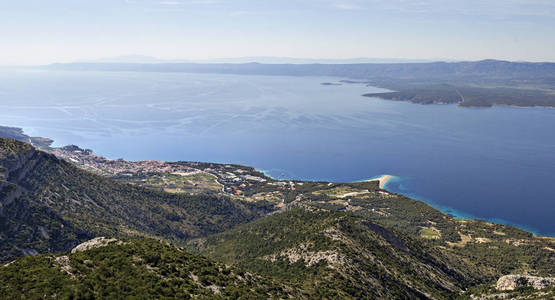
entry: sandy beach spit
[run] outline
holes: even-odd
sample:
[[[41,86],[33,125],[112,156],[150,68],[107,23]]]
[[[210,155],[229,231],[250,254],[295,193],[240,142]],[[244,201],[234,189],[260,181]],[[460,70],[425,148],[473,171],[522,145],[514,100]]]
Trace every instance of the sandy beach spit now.
[[[390,180],[392,176],[390,175],[383,175],[383,176],[376,178],[368,180],[369,181],[379,181],[379,188],[382,189],[385,187],[386,183]]]

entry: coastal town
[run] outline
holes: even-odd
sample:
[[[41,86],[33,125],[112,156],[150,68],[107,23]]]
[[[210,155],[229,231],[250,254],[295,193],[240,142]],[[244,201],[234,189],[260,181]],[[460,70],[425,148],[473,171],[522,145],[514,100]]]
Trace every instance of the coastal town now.
[[[119,180],[153,187],[157,187],[170,192],[189,192],[194,191],[196,186],[199,191],[222,192],[233,195],[249,195],[258,190],[265,189],[285,188],[294,190],[296,186],[302,186],[304,182],[287,180],[283,181],[273,179],[267,176],[253,168],[239,165],[197,162],[169,162],[153,160],[137,161],[127,161],[123,159],[110,159],[96,155],[91,149],[82,149],[74,144],[59,148],[54,148],[49,151],[57,157],[73,163],[82,168],[101,175],[111,177]],[[388,175],[383,175],[367,181],[377,181],[380,189],[384,189],[386,184],[392,177]],[[339,195],[340,198],[359,195],[355,190],[354,194]],[[379,191],[383,195],[390,194],[384,191]]]
[[[295,205],[301,205],[307,199],[321,205],[334,205],[338,209],[348,211],[357,211],[364,208],[352,201],[355,198],[379,198],[386,199],[395,196],[384,190],[386,184],[392,177],[388,174],[357,183],[306,182],[289,180],[276,180],[269,177],[251,167],[238,165],[197,162],[168,162],[152,160],[144,161],[128,161],[121,159],[110,159],[96,155],[91,149],[82,149],[74,144],[63,147],[48,150],[57,157],[77,165],[82,168],[103,176],[110,177],[119,181],[173,193],[204,194],[219,194],[226,195],[238,200],[253,203],[265,203],[271,206],[270,211],[279,211]],[[387,208],[374,207],[369,210],[374,214],[384,216],[390,215]]]
[[[190,192],[194,193],[203,192],[222,192],[234,195],[240,195],[246,192],[267,184],[274,185],[284,185],[279,182],[268,177],[252,168],[238,165],[195,162],[167,162],[154,160],[138,161],[128,161],[121,159],[109,159],[95,154],[89,149],[82,149],[74,144],[59,148],[54,148],[49,151],[57,157],[75,164],[84,169],[100,175],[111,177],[125,182],[139,184],[164,190],[170,192]]]

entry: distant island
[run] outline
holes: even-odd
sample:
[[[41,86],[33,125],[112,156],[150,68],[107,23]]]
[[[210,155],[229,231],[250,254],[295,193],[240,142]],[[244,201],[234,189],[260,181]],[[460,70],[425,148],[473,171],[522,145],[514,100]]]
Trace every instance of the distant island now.
[[[345,64],[298,64],[218,63],[205,64],[189,63],[68,63],[48,65],[41,67],[48,70],[81,71],[98,71],[167,72],[209,73],[230,74],[297,76],[324,76],[349,78],[338,83],[325,82],[321,85],[333,85],[346,83],[364,84],[388,89],[392,92],[367,94],[363,96],[425,104],[457,104],[463,107],[490,107],[494,105],[506,105],[524,107],[555,107],[555,63],[537,63],[484,60],[473,62],[383,63]]]
[[[366,82],[370,85],[387,88],[394,91],[383,93],[369,93],[362,95],[366,97],[372,97],[389,100],[404,101],[421,104],[456,104],[461,107],[490,107],[496,105],[502,105],[522,107],[555,107],[555,85],[546,86],[538,83],[526,85],[526,79],[513,84],[502,80],[496,84],[469,84],[462,80],[456,80],[445,83],[435,82],[431,80],[407,80],[383,79]]]

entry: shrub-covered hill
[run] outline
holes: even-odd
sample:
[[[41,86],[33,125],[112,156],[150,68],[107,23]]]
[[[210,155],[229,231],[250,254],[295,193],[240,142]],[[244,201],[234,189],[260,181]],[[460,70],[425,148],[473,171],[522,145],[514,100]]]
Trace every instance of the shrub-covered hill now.
[[[251,274],[240,269],[213,262],[203,257],[186,252],[182,249],[154,239],[103,239],[97,238],[75,248],[70,254],[44,254],[20,259],[6,266],[0,266],[0,299],[45,299],[49,298],[64,299],[188,299],[256,299],[279,298],[298,298],[303,296],[299,291],[260,276]]]
[[[191,245],[195,247],[203,254],[220,261],[242,267],[248,270],[279,279],[301,286],[314,298],[369,298],[392,299],[425,298],[448,298],[459,293],[463,287],[463,282],[471,283],[474,279],[465,276],[464,270],[453,269],[442,260],[440,254],[432,249],[427,249],[416,240],[373,223],[364,218],[346,213],[307,208],[295,208],[288,211],[257,220],[222,233],[192,241]]]
[[[457,242],[450,242],[437,235],[437,229],[415,235],[411,230],[401,230],[388,225],[383,225],[385,220],[375,220],[360,209],[355,213],[327,208],[321,208],[304,203],[285,211],[238,226],[228,231],[190,241],[189,245],[208,257],[293,284],[303,287],[311,297],[320,298],[338,297],[345,298],[405,298],[466,299],[504,293],[495,289],[497,280],[505,274],[532,274],[538,276],[553,277],[555,271],[554,238],[528,236],[521,231],[508,226],[496,225],[480,221],[456,221],[461,240]],[[510,293],[517,296],[544,295],[546,291],[533,291],[525,288]]]
[[[363,193],[372,190],[366,183],[328,184],[303,185],[306,190],[300,195],[307,203],[327,210],[342,211],[363,217],[386,228],[395,230],[419,240],[431,251],[440,251],[449,261],[449,265],[464,269],[467,275],[482,280],[496,280],[501,276],[511,274],[526,274],[551,277],[555,276],[555,238],[536,236],[529,232],[510,226],[477,220],[458,219],[443,213],[420,201],[382,191]],[[338,197],[338,189],[343,196],[347,185],[350,197]]]
[[[263,208],[249,207],[224,196],[172,194],[123,183],[89,173],[51,155],[34,149],[31,145],[8,139],[0,139],[0,262],[7,262],[23,255],[69,250],[80,242],[99,235],[120,236],[156,236],[183,243],[185,239],[223,231],[241,223],[254,219]]]

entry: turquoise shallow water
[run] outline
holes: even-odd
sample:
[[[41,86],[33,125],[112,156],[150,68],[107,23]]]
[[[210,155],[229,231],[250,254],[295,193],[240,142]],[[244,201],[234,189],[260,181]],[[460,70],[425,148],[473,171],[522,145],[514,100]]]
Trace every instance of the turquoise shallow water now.
[[[495,223],[515,226],[533,233],[536,235],[548,234],[553,236],[553,233],[546,233],[538,231],[538,229],[530,226],[529,225],[519,224],[500,218],[492,217],[480,217],[467,212],[461,211],[456,209],[456,208],[440,204],[430,199],[425,198],[407,190],[403,185],[403,179],[399,177],[395,177],[385,185],[384,189],[397,193],[402,194],[413,199],[425,202],[437,209],[454,217],[461,219],[480,219]]]
[[[421,105],[360,97],[361,94],[381,90],[359,84],[323,86],[321,82],[336,82],[342,78],[218,75],[212,74],[156,73],[52,72],[3,71],[0,75],[0,124],[23,127],[29,134],[54,138],[57,145],[77,144],[112,158],[206,161],[246,164],[265,171],[272,177],[311,180],[356,181],[382,174],[392,174],[399,177],[387,184],[386,188],[427,202],[453,215],[479,218],[521,226],[540,234],[555,235],[555,109],[499,107],[484,109],[459,108],[453,105]]]

